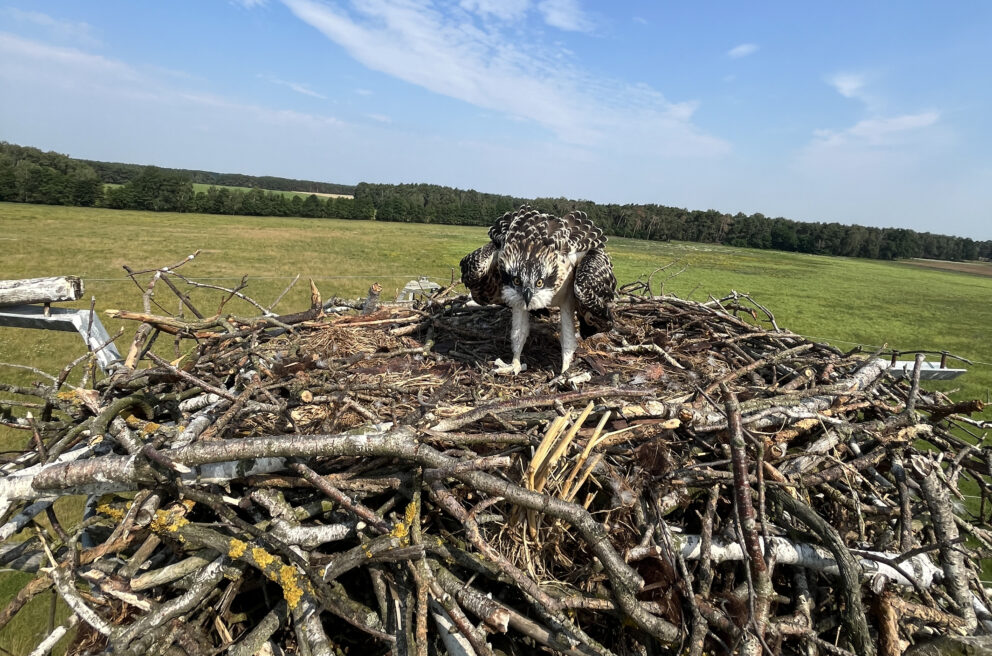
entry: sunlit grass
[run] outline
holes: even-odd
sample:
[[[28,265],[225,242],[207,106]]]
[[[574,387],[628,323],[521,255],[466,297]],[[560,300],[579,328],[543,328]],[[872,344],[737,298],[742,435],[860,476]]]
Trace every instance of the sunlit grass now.
[[[250,191],[253,187],[222,185],[217,185],[202,183],[192,183],[194,193],[206,192],[212,187],[219,189],[227,189],[233,191],[239,191],[246,192]],[[298,191],[270,190],[264,190],[268,193],[273,193],[291,197],[294,196],[299,196],[304,199],[309,196],[312,192]],[[316,193],[320,197],[325,197],[329,196],[338,197],[351,197],[350,195],[342,194],[332,194]],[[122,184],[112,183],[105,183],[104,188],[106,189],[115,188],[123,186]]]
[[[456,274],[460,257],[486,240],[485,228],[340,220],[159,213],[11,204],[0,204],[0,279],[72,274],[84,277],[87,297],[95,296],[98,310],[113,308],[141,309],[140,291],[126,279],[122,264],[136,269],[177,263],[198,248],[203,253],[180,271],[196,278],[222,278],[215,283],[233,286],[244,274],[249,276],[248,294],[265,305],[274,300],[296,274],[316,281],[324,296],[361,297],[376,280],[385,286],[384,297],[395,294],[410,279],[423,274],[445,284]],[[652,242],[614,238],[609,245],[620,284],[647,276],[657,268],[677,260],[689,267],[682,275],[664,282],[667,271],[656,275],[653,288],[698,299],[723,295],[733,289],[750,294],[774,312],[780,325],[809,336],[835,341],[839,346],[887,344],[897,349],[941,349],[982,362],[991,362],[992,278],[919,268],[897,263],[734,248],[714,245]],[[0,361],[11,359],[55,372],[83,347],[81,340],[68,335],[0,328]],[[992,381],[992,367],[976,366],[960,382],[964,396],[983,398]],[[294,311],[308,306],[308,285],[299,283],[280,304],[279,311]],[[162,288],[157,297],[168,311],[178,311],[178,300]],[[234,304],[228,310],[253,314],[252,308]],[[206,315],[217,310],[212,301],[200,308]],[[104,319],[110,333],[122,324]]]
[[[212,186],[218,189],[226,189],[234,191],[239,191],[246,192],[250,191],[253,187],[221,185],[217,185],[202,183],[192,183],[194,193],[207,192]],[[273,190],[266,190],[267,193],[273,193],[291,197],[294,196],[300,196],[302,199],[308,197],[313,192],[297,191]],[[325,197],[329,194],[316,193],[320,197]],[[350,197],[350,196],[338,194],[330,194],[332,196],[343,196]]]
[[[19,655],[28,654],[36,647],[38,643],[50,633],[50,629],[63,624],[70,614],[68,609],[59,599],[52,615],[52,604],[55,592],[51,590],[41,593],[29,602],[0,633],[0,648],[7,653]],[[32,579],[34,575],[8,572],[0,576],[0,603],[6,604],[25,585]],[[59,654],[64,653],[70,637],[63,637],[54,653]]]

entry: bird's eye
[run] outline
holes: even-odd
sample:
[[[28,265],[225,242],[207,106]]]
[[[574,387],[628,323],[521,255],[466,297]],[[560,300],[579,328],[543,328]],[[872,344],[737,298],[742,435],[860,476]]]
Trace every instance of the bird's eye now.
[[[512,283],[513,281],[514,286],[521,286],[522,282],[520,277],[514,277]]]
[[[540,279],[536,281],[536,287],[539,288],[543,288],[544,284],[544,280]]]

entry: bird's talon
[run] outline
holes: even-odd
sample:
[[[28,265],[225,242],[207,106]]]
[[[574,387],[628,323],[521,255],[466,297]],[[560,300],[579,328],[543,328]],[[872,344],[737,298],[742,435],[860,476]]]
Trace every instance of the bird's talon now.
[[[526,371],[527,365],[523,364],[516,360],[509,365],[498,358],[494,363],[493,373],[497,375],[516,375],[523,371]]]

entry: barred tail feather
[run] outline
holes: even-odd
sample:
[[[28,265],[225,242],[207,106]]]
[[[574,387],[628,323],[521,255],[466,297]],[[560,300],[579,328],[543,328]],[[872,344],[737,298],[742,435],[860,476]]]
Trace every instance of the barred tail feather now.
[[[614,275],[611,261],[606,251],[601,248],[596,248],[589,251],[577,266],[575,271],[574,288],[581,335],[586,338],[599,332],[608,332],[614,324],[613,305],[617,281]]]
[[[470,291],[473,299],[480,304],[493,304],[502,302],[502,294],[496,264],[497,246],[491,242],[465,256],[460,262],[461,276],[462,282]]]

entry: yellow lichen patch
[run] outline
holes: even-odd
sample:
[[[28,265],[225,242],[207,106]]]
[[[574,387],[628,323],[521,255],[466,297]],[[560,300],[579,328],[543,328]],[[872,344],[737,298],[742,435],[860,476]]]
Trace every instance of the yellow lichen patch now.
[[[409,537],[409,528],[407,524],[403,522],[397,522],[389,534],[393,537],[399,539],[405,543]]]
[[[108,504],[102,504],[97,506],[97,512],[108,516],[118,522],[123,519],[126,511],[122,509],[114,507]]]
[[[147,422],[141,429],[142,434],[147,435],[153,433],[158,430],[161,426],[160,424],[153,422]]]
[[[150,524],[150,528],[155,532],[163,532],[170,521],[169,514],[167,511],[159,509],[155,511],[155,515]]]
[[[396,523],[390,533],[392,537],[400,539],[403,544],[408,544],[412,525],[416,519],[417,513],[417,507],[415,503],[411,502],[406,507],[404,513],[404,520]]]
[[[240,558],[245,552],[247,548],[247,543],[244,542],[235,538],[231,538],[228,556],[232,558]]]
[[[57,399],[73,404],[75,406],[79,406],[83,404],[82,396],[78,392],[78,390],[61,390],[55,394]]]
[[[295,567],[288,565],[283,565],[279,571],[279,582],[283,590],[284,596],[290,609],[295,609],[303,595],[304,591],[299,584],[297,571]]]
[[[264,548],[258,547],[254,547],[251,551],[252,556],[256,564],[263,570],[267,569],[271,564],[275,562],[276,558],[267,552]]]
[[[186,511],[175,508],[167,511],[163,510],[157,510],[155,516],[149,527],[155,532],[164,532],[166,531],[174,533],[178,531],[182,526],[189,524],[189,521],[183,516]]]

